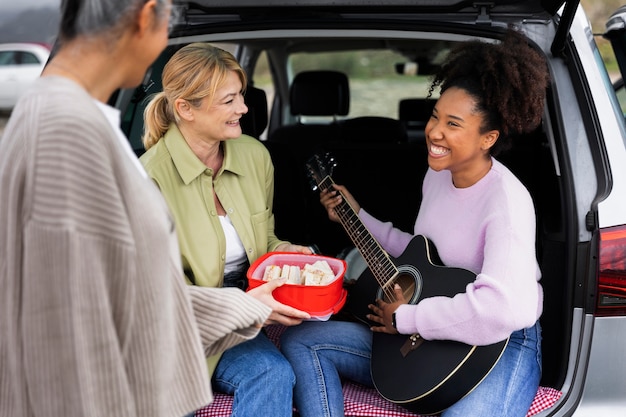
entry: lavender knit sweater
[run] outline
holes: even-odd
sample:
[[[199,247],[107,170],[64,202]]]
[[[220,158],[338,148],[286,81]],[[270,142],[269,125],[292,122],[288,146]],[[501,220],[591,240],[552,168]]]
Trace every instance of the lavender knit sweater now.
[[[493,166],[487,175],[471,187],[460,189],[453,187],[450,171],[428,171],[423,184],[423,199],[413,233],[424,235],[434,243],[444,264],[467,269],[477,274],[476,280],[467,286],[466,291],[453,297],[434,297],[425,299],[414,305],[403,305],[397,311],[397,326],[401,333],[409,334],[417,332],[426,339],[456,340],[474,345],[485,345],[505,339],[514,331],[533,325],[542,313],[543,293],[539,280],[541,275],[535,255],[535,212],[529,193],[517,178],[501,163],[493,158]],[[414,235],[397,230],[389,223],[382,223],[361,209],[359,215],[368,229],[391,255],[397,257],[403,252]]]

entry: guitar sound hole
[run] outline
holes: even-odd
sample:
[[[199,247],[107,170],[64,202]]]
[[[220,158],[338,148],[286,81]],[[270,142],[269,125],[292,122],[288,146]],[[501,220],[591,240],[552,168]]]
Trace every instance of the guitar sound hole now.
[[[394,286],[397,282],[402,289],[405,300],[410,300],[414,296],[415,292],[415,288],[416,286],[415,281],[413,277],[407,274],[399,276],[394,282]]]
[[[377,298],[383,299],[386,302],[394,302],[395,300],[393,288],[397,282],[402,289],[405,300],[410,304],[415,304],[420,296],[422,289],[422,277],[418,270],[414,266],[406,265],[398,268],[399,273],[392,281],[383,295],[382,287],[378,289]]]

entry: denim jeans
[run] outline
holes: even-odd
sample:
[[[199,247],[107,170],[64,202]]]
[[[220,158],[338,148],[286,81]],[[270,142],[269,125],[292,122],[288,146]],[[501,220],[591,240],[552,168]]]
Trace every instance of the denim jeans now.
[[[370,374],[370,361],[372,334],[366,326],[356,323],[330,321],[326,322],[306,322],[301,325],[288,328],[281,338],[281,349],[292,365],[296,376],[296,384],[294,392],[294,402],[302,417],[344,417],[341,378],[346,378],[367,386],[372,386]],[[525,416],[537,391],[541,374],[541,328],[537,323],[530,328],[514,332],[500,360],[486,378],[468,395],[443,412],[441,417],[497,416],[501,417]]]
[[[214,388],[218,391],[229,394],[234,396],[232,416],[237,417],[261,416],[292,417],[293,403],[293,389],[295,382],[295,378],[291,365],[275,346],[262,331],[258,336],[253,339],[235,346],[224,352],[218,363],[212,380]]]
[[[281,350],[292,365],[296,378],[294,393],[294,403],[301,417],[335,417],[344,416],[344,405],[341,378],[346,378],[371,387],[370,365],[372,334],[367,326],[356,323],[333,321],[323,322],[309,321],[297,326],[290,327],[281,335]]]
[[[468,395],[442,413],[442,417],[494,416],[511,417],[525,417],[537,392],[542,372],[541,339],[541,328],[538,321],[534,326],[513,333],[502,356],[494,368],[482,382]]]

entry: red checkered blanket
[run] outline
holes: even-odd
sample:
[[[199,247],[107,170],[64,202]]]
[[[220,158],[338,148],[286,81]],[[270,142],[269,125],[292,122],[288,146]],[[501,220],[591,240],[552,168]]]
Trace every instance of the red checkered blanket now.
[[[374,388],[369,388],[346,380],[343,387],[345,415],[353,417],[419,417],[419,416],[381,397]],[[215,393],[215,400],[210,404],[195,412],[195,417],[226,417],[231,416],[232,396],[220,393]],[[562,393],[556,389],[540,386],[526,417],[532,416],[553,406],[558,400]],[[267,331],[269,338],[278,345],[278,339],[283,329],[279,326],[268,326]]]
[[[417,417],[419,416],[393,403],[387,401],[377,394],[375,389],[366,387],[350,382],[346,382],[343,387],[344,397],[344,408],[346,416],[357,417]],[[195,412],[195,417],[227,417],[231,415],[232,397],[221,393],[216,393],[214,401],[209,405]],[[561,392],[552,388],[540,387],[531,406],[526,417],[532,416],[554,405],[561,396]]]

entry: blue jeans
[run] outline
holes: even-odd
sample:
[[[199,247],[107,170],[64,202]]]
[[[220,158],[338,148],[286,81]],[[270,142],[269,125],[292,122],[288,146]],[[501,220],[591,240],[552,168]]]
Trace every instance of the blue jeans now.
[[[495,416],[510,417],[525,417],[537,392],[540,381],[542,369],[541,340],[541,328],[538,321],[534,326],[513,333],[501,358],[494,368],[488,375],[471,393],[443,412],[441,417]]]
[[[281,335],[281,350],[292,365],[296,378],[294,393],[294,403],[301,417],[335,417],[344,416],[344,405],[341,378],[346,378],[371,387],[370,365],[372,334],[368,327],[355,323],[335,321],[322,322],[310,321],[297,326],[290,327]]]
[[[293,405],[293,389],[295,382],[295,378],[291,365],[275,346],[262,331],[258,336],[253,339],[235,346],[224,352],[218,363],[212,379],[213,387],[218,391],[235,396],[231,415],[235,417],[263,416],[292,417]]]
[[[346,378],[371,387],[370,362],[372,334],[366,326],[356,323],[330,321],[326,322],[306,322],[299,326],[289,327],[281,337],[281,349],[292,365],[296,376],[296,384],[294,392],[294,402],[302,417],[344,417],[341,378]],[[538,323],[530,328],[514,332],[500,360],[488,376],[467,396],[443,412],[442,417],[500,416],[504,417],[525,416],[537,391],[541,374],[541,331]]]

